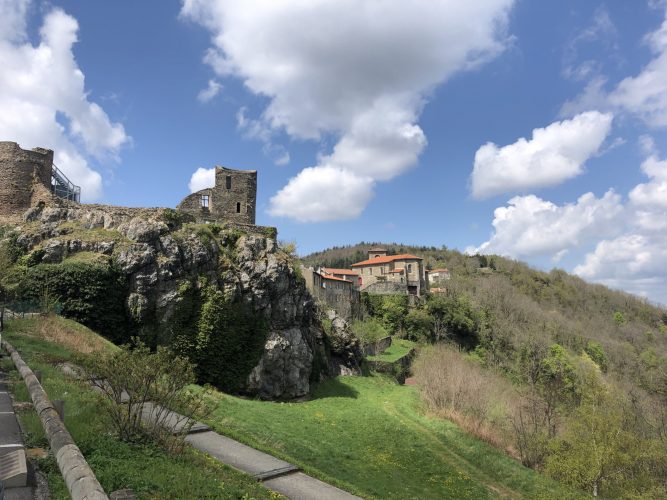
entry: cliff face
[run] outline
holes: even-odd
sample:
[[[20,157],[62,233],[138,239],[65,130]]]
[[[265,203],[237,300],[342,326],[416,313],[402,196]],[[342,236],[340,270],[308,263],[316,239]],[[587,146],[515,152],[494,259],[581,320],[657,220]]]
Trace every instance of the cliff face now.
[[[289,255],[279,248],[272,228],[188,224],[182,214],[168,209],[131,209],[83,205],[66,208],[33,208],[24,215],[25,223],[15,229],[15,242],[24,254],[17,264],[29,276],[31,268],[41,270],[73,262],[103,263],[120,276],[124,313],[131,330],[154,344],[184,343],[187,352],[205,356],[213,371],[217,369],[215,357],[210,351],[217,342],[237,326],[230,320],[223,324],[215,318],[219,301],[229,305],[230,311],[243,309],[261,320],[262,328],[248,335],[259,335],[259,351],[248,368],[248,373],[235,373],[243,378],[238,389],[269,399],[288,399],[308,395],[312,383],[322,377],[358,369],[359,352],[355,341],[339,328],[325,334],[317,317],[313,302],[295,268]],[[208,297],[206,305],[198,302],[192,307],[192,293]],[[231,346],[243,356],[243,347],[254,343],[246,341],[242,345]],[[184,309],[190,311],[184,321]]]

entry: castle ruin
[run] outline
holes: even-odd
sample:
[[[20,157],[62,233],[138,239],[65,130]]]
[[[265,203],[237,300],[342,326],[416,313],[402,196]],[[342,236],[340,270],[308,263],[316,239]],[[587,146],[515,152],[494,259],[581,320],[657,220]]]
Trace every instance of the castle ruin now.
[[[76,202],[80,202],[80,188],[71,183],[67,178],[53,163],[54,152],[48,149],[36,148],[29,150],[22,149],[17,143],[8,141],[0,141],[0,215],[15,215],[23,213],[31,207],[52,202],[54,197]]]
[[[215,166],[215,186],[201,190],[191,194],[182,200],[177,209],[195,216],[199,222],[208,222],[229,221],[244,224],[255,225],[257,178],[257,171],[237,170]]]

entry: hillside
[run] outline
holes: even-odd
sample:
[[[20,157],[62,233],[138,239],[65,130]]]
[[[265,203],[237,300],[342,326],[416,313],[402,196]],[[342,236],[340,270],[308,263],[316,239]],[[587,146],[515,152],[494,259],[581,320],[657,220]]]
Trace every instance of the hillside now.
[[[450,295],[461,295],[469,299],[474,307],[488,315],[490,331],[485,333],[479,344],[486,349],[487,362],[502,366],[513,362],[513,353],[531,339],[547,345],[556,342],[574,350],[580,350],[590,341],[601,343],[608,359],[609,372],[620,378],[635,382],[650,390],[665,394],[667,379],[660,379],[661,364],[667,363],[667,309],[649,303],[644,299],[590,283],[556,268],[549,273],[536,270],[523,263],[498,256],[468,256],[454,250],[396,244],[362,243],[357,245],[333,248],[301,257],[301,261],[306,265],[345,268],[351,264],[365,259],[367,248],[381,246],[388,249],[390,254],[410,253],[423,257],[426,269],[445,267],[451,271],[452,279],[443,282]],[[485,341],[492,342],[493,346],[486,346]]]
[[[361,294],[369,316],[356,330],[367,331],[372,325],[397,337],[407,338],[423,346],[412,368],[424,402],[430,410],[461,425],[466,430],[518,457],[524,464],[543,471],[566,484],[608,497],[667,498],[667,310],[634,296],[589,283],[558,269],[547,272],[535,270],[523,263],[496,256],[467,256],[453,250],[392,244],[363,244],[335,248],[301,258],[306,265],[342,268],[364,259],[368,248],[381,245],[393,254],[412,253],[423,257],[427,268],[448,267],[452,278],[434,285],[440,289],[410,308],[404,297]]]

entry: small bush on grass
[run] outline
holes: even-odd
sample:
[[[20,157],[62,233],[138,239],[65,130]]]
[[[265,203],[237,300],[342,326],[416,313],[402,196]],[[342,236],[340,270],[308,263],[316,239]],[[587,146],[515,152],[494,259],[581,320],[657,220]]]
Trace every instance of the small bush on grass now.
[[[154,354],[140,342],[133,346],[123,346],[119,351],[102,356],[82,358],[80,362],[84,368],[86,375],[105,397],[106,407],[114,427],[120,439],[130,442],[140,442],[146,438],[154,440],[173,453],[182,453],[184,440],[195,421],[195,417],[202,417],[206,412],[205,400],[207,396],[206,391],[193,394],[185,388],[195,381],[194,367],[186,358],[177,356],[167,348],[159,347]],[[169,410],[179,410],[183,416],[177,419]],[[175,425],[179,427],[177,433],[171,432]]]

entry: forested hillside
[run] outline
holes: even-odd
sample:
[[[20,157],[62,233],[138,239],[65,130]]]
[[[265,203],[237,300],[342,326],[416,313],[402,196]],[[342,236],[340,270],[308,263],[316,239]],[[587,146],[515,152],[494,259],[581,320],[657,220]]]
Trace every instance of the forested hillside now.
[[[423,257],[427,268],[448,267],[452,278],[437,285],[443,292],[432,294],[416,309],[395,298],[364,297],[371,318],[392,334],[419,342],[423,347],[413,367],[423,398],[430,408],[521,459],[527,465],[544,471],[557,479],[595,494],[613,497],[664,498],[667,488],[667,309],[634,296],[589,283],[560,269],[542,272],[516,261],[496,256],[467,256],[453,250],[380,243],[364,243],[348,247],[337,247],[301,258],[306,265],[344,267],[366,258],[366,249],[380,245],[393,254],[412,253]]]

